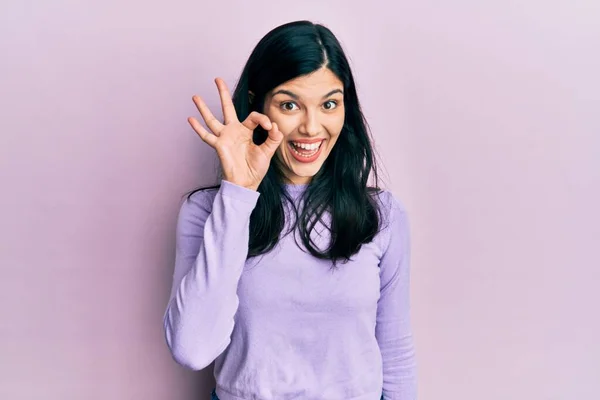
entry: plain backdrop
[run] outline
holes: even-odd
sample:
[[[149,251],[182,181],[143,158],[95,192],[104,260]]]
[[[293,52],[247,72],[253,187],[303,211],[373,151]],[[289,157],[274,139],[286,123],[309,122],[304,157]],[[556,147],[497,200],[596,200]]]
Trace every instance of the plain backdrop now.
[[[174,364],[164,342],[162,324],[173,268],[176,217],[182,195],[197,186],[216,182],[216,154],[190,129],[185,118],[197,114],[190,97],[201,93],[218,114],[219,110],[214,78],[221,75],[232,88],[252,48],[263,35],[281,23],[304,18],[328,25],[340,39],[352,63],[361,100],[385,168],[383,184],[407,205],[412,224],[412,314],[418,357],[420,399],[503,400],[590,400],[600,398],[600,211],[600,3],[596,1],[320,1],[146,1],[5,0],[0,3],[0,398],[5,400],[208,399],[213,383],[211,367],[196,374]]]

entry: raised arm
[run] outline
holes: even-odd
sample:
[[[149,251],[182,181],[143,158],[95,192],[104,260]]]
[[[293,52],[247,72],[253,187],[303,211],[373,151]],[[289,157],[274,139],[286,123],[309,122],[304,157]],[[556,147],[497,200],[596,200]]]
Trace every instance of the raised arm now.
[[[261,194],[257,190],[269,167],[271,159],[283,139],[283,134],[267,116],[256,112],[247,115],[243,122],[239,121],[230,93],[224,81],[218,78],[214,81],[218,87],[223,113],[223,122],[218,121],[200,96],[193,96],[193,100],[209,130],[205,129],[196,118],[188,117],[188,122],[203,141],[216,150],[224,175],[220,188],[212,202],[207,202],[207,192],[199,192],[181,206],[177,229],[177,249],[171,297],[164,317],[164,325],[166,340],[175,360],[183,365],[196,370],[206,367],[228,346],[238,305],[237,287],[248,253],[250,216]],[[253,143],[253,132],[259,125],[269,132],[263,144],[258,145]]]
[[[250,215],[255,206],[259,196],[259,192],[223,180],[219,189],[211,205],[209,193],[199,191],[181,205],[177,227],[175,268],[170,299],[164,317],[164,328],[166,340],[174,359],[182,365],[195,370],[203,369],[225,350],[229,343],[234,324],[234,318],[239,302],[237,295],[237,287],[248,252]]]

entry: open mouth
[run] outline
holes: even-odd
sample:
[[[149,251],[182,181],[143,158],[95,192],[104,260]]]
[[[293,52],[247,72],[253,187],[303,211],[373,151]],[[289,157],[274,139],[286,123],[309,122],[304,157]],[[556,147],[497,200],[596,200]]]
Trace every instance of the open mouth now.
[[[324,140],[319,141],[321,142],[310,144],[294,142],[292,141],[288,142],[288,147],[290,150],[293,157],[297,160],[301,162],[311,162],[317,159],[319,156],[323,147]]]

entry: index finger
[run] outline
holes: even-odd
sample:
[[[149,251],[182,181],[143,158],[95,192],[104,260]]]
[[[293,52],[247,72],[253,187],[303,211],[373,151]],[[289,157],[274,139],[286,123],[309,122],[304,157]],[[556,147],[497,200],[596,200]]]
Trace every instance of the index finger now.
[[[227,124],[234,121],[238,121],[236,112],[235,107],[233,103],[231,95],[228,88],[224,81],[220,78],[216,78],[215,81],[216,82],[221,100],[222,109],[223,113],[224,123]]]

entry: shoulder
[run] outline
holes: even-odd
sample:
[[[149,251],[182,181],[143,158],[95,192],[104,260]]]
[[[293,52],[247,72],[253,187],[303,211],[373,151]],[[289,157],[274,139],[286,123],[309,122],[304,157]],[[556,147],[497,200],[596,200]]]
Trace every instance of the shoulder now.
[[[197,225],[205,220],[212,211],[214,200],[219,190],[219,186],[214,186],[212,187],[198,189],[186,194],[180,206],[178,220],[180,228],[190,224]]]
[[[402,243],[409,238],[410,232],[408,213],[405,204],[399,196],[393,194],[390,190],[384,189],[380,189],[376,196],[380,207],[379,213],[380,217],[380,230],[378,236],[382,247],[387,253],[392,243]]]
[[[406,218],[407,214],[407,210],[405,205],[403,201],[397,196],[393,194],[390,190],[386,189],[373,189],[373,192],[380,208],[382,218],[388,223],[399,218]]]
[[[221,180],[221,184],[197,189],[185,195],[180,207],[179,218],[180,223],[190,222],[196,225],[203,222],[214,209],[215,205],[223,207],[226,204],[233,208],[228,209],[233,212],[241,212],[245,213],[252,210],[255,206],[260,195],[258,191],[252,190],[225,180]]]

